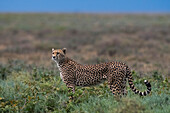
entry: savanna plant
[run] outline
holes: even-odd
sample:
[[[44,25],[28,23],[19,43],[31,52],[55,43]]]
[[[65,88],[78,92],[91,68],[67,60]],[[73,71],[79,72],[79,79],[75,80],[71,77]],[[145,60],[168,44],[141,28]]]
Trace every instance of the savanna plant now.
[[[115,98],[110,91],[107,86],[107,81],[97,86],[87,87],[79,87],[76,89],[74,95],[72,92],[68,93],[68,89],[62,82],[59,76],[59,72],[52,68],[38,67],[34,65],[25,65],[25,63],[21,61],[11,61],[5,65],[0,64],[0,77],[1,75],[0,82],[0,112],[36,112],[68,112],[72,112],[76,113],[83,112],[89,113],[93,112],[100,113],[104,112],[109,113],[115,112],[120,113],[124,112],[131,113],[145,112],[147,113],[151,112],[158,113],[168,113],[170,110],[170,100],[169,96],[170,94],[169,83],[168,78],[163,77],[160,73],[156,71],[151,74],[151,76],[140,78],[137,72],[133,71],[133,76],[135,79],[134,83],[136,86],[141,88],[143,85],[143,80],[147,79],[151,81],[152,87],[152,93],[145,97],[141,97],[132,93],[129,87],[127,88],[128,93],[126,97],[119,98]],[[73,96],[73,99],[69,99],[69,96]],[[143,86],[143,90],[145,89]]]

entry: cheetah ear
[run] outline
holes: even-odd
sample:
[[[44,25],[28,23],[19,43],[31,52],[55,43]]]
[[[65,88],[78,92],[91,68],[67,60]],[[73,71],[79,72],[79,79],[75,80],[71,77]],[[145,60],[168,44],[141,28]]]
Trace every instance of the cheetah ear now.
[[[54,48],[52,48],[52,51],[54,51]]]
[[[66,50],[68,49],[64,48],[62,50],[64,54],[66,54]]]

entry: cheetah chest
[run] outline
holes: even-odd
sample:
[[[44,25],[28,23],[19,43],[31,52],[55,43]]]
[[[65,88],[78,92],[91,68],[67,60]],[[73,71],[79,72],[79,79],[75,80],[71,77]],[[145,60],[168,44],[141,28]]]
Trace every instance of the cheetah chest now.
[[[61,68],[57,62],[57,66],[60,72],[60,77],[63,81],[63,77],[62,73]]]
[[[60,77],[63,81],[63,76],[61,71],[60,73]]]

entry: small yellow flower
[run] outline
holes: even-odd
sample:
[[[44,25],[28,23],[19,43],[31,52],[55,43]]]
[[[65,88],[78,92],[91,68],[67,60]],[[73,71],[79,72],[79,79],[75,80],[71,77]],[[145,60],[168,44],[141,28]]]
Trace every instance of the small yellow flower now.
[[[4,98],[0,97],[0,101],[1,100]]]
[[[18,104],[13,104],[13,107],[16,107],[17,105]]]

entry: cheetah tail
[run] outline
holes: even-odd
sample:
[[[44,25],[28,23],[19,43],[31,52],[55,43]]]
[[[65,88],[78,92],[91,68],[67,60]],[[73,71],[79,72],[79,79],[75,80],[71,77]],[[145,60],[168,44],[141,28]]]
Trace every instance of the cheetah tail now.
[[[127,68],[127,76],[130,87],[135,94],[139,94],[140,96],[144,96],[148,95],[151,91],[151,84],[146,80],[144,80],[145,85],[147,86],[147,90],[143,92],[140,91],[136,89],[133,83],[132,73],[131,72],[129,68]]]

